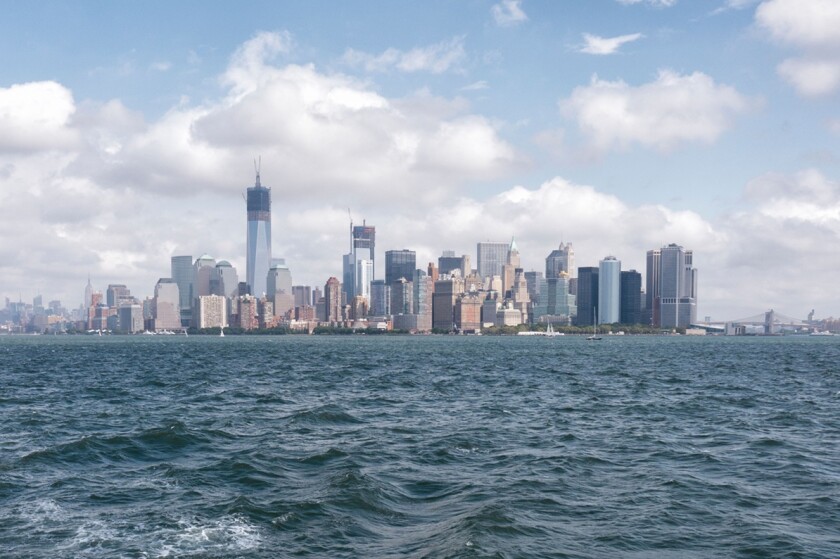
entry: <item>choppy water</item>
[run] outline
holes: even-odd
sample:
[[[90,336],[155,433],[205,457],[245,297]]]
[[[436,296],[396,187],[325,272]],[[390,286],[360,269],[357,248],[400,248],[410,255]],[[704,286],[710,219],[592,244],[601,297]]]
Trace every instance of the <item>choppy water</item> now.
[[[578,338],[348,337],[236,337],[216,338],[0,338],[0,555],[4,557],[638,557],[840,557],[840,339],[609,338],[595,344]]]

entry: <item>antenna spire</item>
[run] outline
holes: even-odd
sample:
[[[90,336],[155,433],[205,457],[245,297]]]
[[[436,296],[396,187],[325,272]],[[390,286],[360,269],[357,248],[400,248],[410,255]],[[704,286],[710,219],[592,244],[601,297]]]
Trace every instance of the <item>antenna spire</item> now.
[[[254,165],[256,177],[255,185],[256,187],[260,187],[261,186],[260,179],[261,159],[261,155],[257,157],[259,158],[254,160]]]

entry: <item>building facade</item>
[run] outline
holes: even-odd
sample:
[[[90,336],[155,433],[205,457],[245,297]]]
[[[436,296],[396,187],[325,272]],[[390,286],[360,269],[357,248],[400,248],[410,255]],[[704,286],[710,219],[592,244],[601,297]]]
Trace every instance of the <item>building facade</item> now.
[[[642,319],[641,312],[641,274],[634,270],[620,272],[620,322],[623,324],[640,324]]]
[[[594,325],[596,320],[595,311],[599,305],[599,267],[578,267],[577,296],[577,315],[576,324],[579,326],[590,326]]]
[[[477,270],[478,274],[482,279],[495,276],[502,277],[502,268],[507,261],[508,253],[510,245],[504,242],[479,242],[477,245]]]
[[[598,310],[597,312],[599,323],[611,324],[620,322],[620,282],[621,262],[613,256],[608,256],[599,262]]]
[[[246,266],[246,281],[250,289],[250,293],[260,298],[267,291],[266,281],[271,262],[271,189],[261,185],[259,172],[257,172],[254,186],[247,189],[246,203],[247,207],[247,243]]]

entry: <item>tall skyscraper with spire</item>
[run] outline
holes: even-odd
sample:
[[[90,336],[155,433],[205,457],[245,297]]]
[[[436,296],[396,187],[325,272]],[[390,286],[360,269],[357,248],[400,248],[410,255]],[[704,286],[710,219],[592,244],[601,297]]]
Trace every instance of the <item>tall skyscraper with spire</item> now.
[[[271,204],[270,189],[261,185],[259,167],[257,167],[255,185],[247,189],[247,233],[246,280],[252,294],[259,298],[266,292],[267,282],[267,276],[271,263]]]

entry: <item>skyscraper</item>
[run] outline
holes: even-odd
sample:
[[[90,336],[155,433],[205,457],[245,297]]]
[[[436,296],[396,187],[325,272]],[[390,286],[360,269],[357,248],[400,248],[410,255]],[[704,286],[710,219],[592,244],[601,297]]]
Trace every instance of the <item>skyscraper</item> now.
[[[685,328],[696,322],[697,285],[697,271],[693,266],[693,251],[687,251],[681,246],[674,244],[661,248],[660,264],[659,301],[660,325],[664,328]]]
[[[590,326],[594,324],[595,320],[594,312],[599,303],[599,268],[595,267],[578,267],[578,274],[577,303],[577,319],[576,324],[579,326]]]
[[[648,325],[659,326],[661,321],[659,305],[661,273],[661,253],[660,249],[648,250],[646,256],[646,288],[645,292],[646,302],[645,316],[643,318],[643,322]]]
[[[191,255],[171,256],[171,279],[178,285],[179,293],[179,308],[182,326],[189,325],[191,318],[191,314],[193,283],[194,274],[193,269],[193,258]]]
[[[553,250],[546,258],[546,270],[545,274],[546,279],[559,277],[560,272],[566,272],[571,277],[574,273],[575,269],[574,264],[574,251],[571,243],[563,243],[561,242],[558,249]]]
[[[367,268],[363,273],[369,272],[369,276],[371,280],[375,277],[375,226],[367,226],[365,221],[362,226],[353,226],[351,221],[351,252],[344,256],[343,265],[343,289],[346,294],[347,301],[351,301],[355,296],[360,294],[356,287],[356,280],[358,273],[358,261],[363,260],[368,261]]]
[[[598,309],[598,323],[612,324],[620,322],[620,282],[621,262],[612,256],[608,256],[599,262]]]
[[[385,256],[385,282],[390,286],[402,278],[412,282],[416,266],[416,255],[415,251],[404,249],[402,250],[394,250],[386,251]]]
[[[341,284],[336,277],[330,277],[326,283],[324,288],[325,310],[325,317],[327,322],[333,323],[337,323],[342,320],[341,295]]]
[[[625,324],[637,324],[641,323],[641,274],[634,270],[620,272],[620,323]]]
[[[510,244],[503,242],[479,242],[477,245],[477,265],[478,275],[483,279],[489,277],[502,275],[502,267],[507,261]]]
[[[247,189],[247,235],[246,280],[252,294],[260,298],[266,291],[266,280],[271,261],[271,202],[270,189],[261,185],[259,169],[256,173],[255,185]]]

